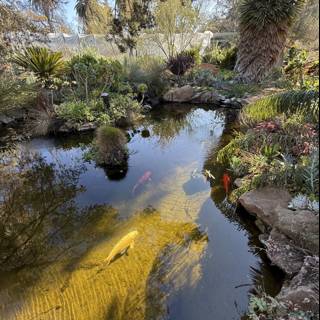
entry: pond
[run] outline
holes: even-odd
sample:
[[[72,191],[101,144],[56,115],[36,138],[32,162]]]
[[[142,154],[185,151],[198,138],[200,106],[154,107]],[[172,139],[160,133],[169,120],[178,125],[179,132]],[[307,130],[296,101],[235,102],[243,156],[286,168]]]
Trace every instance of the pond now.
[[[26,254],[8,258],[5,263],[9,264],[26,258],[25,266],[13,270],[2,268],[0,275],[0,319],[113,320],[220,320],[245,319],[250,293],[261,287],[271,294],[276,294],[281,284],[281,274],[269,265],[258,239],[259,233],[251,219],[228,203],[225,187],[221,181],[226,170],[215,162],[217,151],[228,141],[232,127],[229,121],[230,113],[224,109],[212,110],[189,106],[164,106],[148,115],[138,128],[128,130],[130,155],[127,166],[116,172],[96,166],[94,162],[85,159],[93,135],[53,138],[39,138],[24,144],[25,149],[36,151],[40,155],[31,166],[32,172],[15,195],[12,212],[22,211],[25,219],[29,219],[36,212],[40,224],[26,232],[29,240],[34,238]],[[133,231],[138,231],[134,246],[126,255],[118,256],[108,267],[105,262],[110,252],[119,240]]]

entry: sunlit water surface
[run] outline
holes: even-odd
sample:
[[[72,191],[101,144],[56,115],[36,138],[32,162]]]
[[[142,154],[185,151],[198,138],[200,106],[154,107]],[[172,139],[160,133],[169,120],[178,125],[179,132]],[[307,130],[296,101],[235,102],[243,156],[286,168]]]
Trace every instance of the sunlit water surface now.
[[[185,106],[181,107],[165,107],[146,118],[140,127],[128,131],[130,138],[128,167],[115,174],[83,159],[93,136],[35,139],[24,146],[43,155],[47,163],[52,163],[67,170],[79,169],[79,176],[75,183],[83,188],[71,201],[72,205],[64,224],[57,218],[57,224],[43,227],[41,232],[54,234],[54,240],[46,240],[49,247],[42,252],[42,262],[14,271],[0,274],[0,319],[85,320],[165,320],[223,320],[242,319],[246,311],[250,292],[260,286],[270,293],[275,293],[280,283],[275,271],[269,266],[262,253],[258,239],[258,233],[252,221],[229,206],[221,180],[225,170],[215,162],[217,150],[228,140],[230,129],[226,121],[226,110],[213,111]],[[103,263],[114,245],[124,236],[135,229],[139,232],[134,248],[107,267]],[[151,180],[136,184],[147,171],[151,171]],[[215,179],[206,178],[203,170],[209,170]],[[56,199],[34,199],[43,202],[54,203]]]

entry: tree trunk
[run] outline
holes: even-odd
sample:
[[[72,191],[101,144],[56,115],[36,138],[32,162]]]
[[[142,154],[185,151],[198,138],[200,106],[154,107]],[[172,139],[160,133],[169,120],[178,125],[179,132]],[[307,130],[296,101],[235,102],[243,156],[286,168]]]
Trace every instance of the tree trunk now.
[[[259,82],[265,78],[269,73],[278,63],[284,51],[289,27],[288,25],[279,25],[271,24],[263,29],[255,28],[250,28],[240,27],[240,41],[238,51],[238,56],[235,71],[239,74],[238,79],[243,82]]]

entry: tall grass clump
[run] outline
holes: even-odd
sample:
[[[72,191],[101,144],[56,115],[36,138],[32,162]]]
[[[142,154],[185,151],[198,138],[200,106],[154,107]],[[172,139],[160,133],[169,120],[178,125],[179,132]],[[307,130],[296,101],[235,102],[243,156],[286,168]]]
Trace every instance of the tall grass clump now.
[[[128,157],[128,151],[126,146],[127,142],[127,138],[122,130],[109,126],[102,126],[97,130],[96,137],[96,150],[97,148],[96,156],[96,160],[99,165],[112,166],[117,166],[121,165],[127,161]]]
[[[290,116],[298,113],[303,114],[306,118],[308,120],[315,123],[319,121],[319,93],[315,91],[288,91],[263,98],[247,106],[242,113],[241,119],[245,123],[256,123],[272,119],[283,114]]]
[[[166,67],[164,62],[162,59],[149,56],[144,56],[142,57],[125,59],[123,65],[124,71],[127,79],[129,83],[134,89],[137,93],[141,93],[141,85],[146,85],[146,96],[150,98],[162,96],[162,95],[166,90],[168,85],[163,73]]]

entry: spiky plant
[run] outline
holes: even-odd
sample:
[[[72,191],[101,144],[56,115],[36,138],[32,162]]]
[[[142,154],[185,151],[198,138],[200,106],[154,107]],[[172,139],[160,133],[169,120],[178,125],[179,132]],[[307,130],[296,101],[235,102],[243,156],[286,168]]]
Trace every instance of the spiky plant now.
[[[245,107],[240,118],[244,124],[254,124],[263,121],[272,119],[281,114],[285,114],[287,117],[297,113],[303,114],[308,120],[318,124],[319,120],[319,93],[315,91],[288,91],[281,93],[275,94],[261,99]]]
[[[235,69],[239,74],[239,78],[245,82],[258,82],[262,80],[279,61],[284,50],[288,34],[293,23],[303,7],[305,0],[242,0],[240,7],[240,39],[237,63]]]
[[[44,47],[28,47],[20,53],[16,53],[13,58],[13,62],[27,70],[33,72],[39,79],[43,81],[47,81],[51,78],[60,74],[61,74],[64,69],[65,65],[62,54],[61,52],[53,52],[48,49]]]

